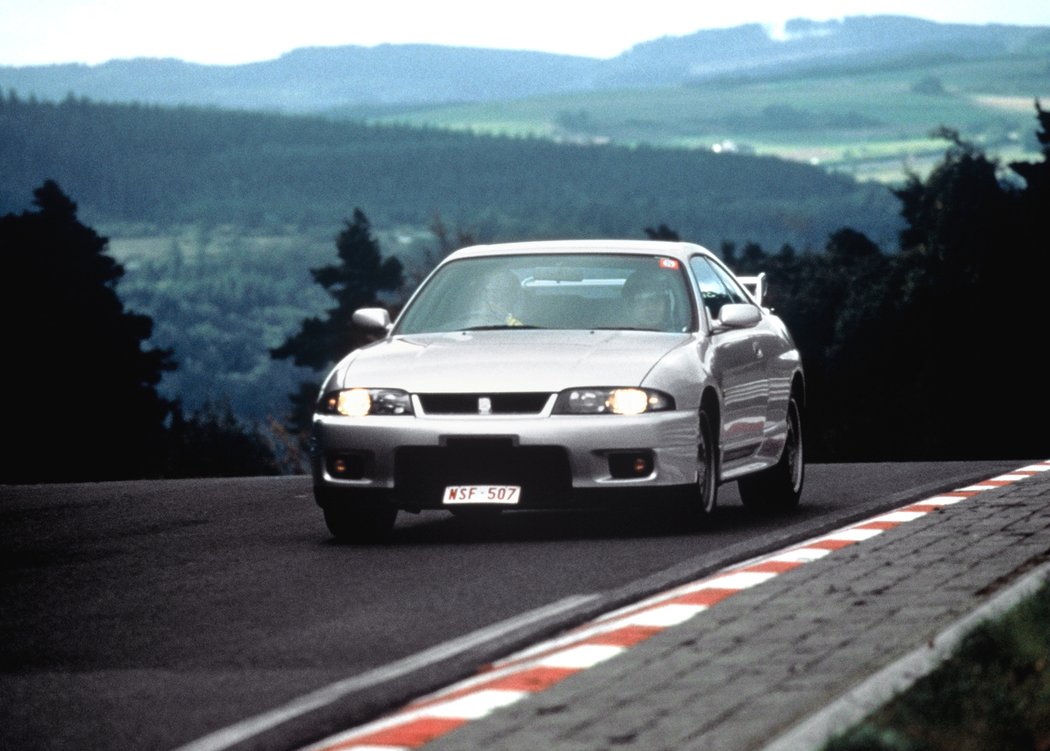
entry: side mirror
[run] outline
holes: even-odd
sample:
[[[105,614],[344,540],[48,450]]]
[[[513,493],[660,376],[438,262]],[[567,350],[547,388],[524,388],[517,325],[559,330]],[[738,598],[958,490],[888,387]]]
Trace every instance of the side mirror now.
[[[388,332],[392,326],[388,310],[382,308],[363,308],[355,311],[352,316],[352,324],[368,330]]]
[[[761,308],[748,304],[725,304],[721,308],[716,326],[716,330],[736,329],[749,328],[758,324],[762,318]]]

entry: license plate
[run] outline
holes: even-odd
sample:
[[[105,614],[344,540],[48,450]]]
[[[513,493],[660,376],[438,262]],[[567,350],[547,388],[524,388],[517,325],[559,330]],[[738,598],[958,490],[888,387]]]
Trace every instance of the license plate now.
[[[449,486],[444,489],[443,503],[447,505],[470,504],[500,504],[513,505],[518,503],[521,492],[521,486],[485,485],[473,485],[469,486]]]

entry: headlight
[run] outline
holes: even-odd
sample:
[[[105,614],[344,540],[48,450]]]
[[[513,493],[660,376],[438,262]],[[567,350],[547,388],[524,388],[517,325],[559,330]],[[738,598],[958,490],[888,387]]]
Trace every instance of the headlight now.
[[[673,398],[661,392],[653,390],[629,387],[623,388],[589,388],[571,389],[560,393],[554,408],[554,413],[565,414],[607,414],[636,415],[648,412],[662,411],[675,409]]]
[[[360,388],[352,388],[326,393],[319,404],[319,412],[354,417],[370,415],[413,415],[409,393],[396,389]]]

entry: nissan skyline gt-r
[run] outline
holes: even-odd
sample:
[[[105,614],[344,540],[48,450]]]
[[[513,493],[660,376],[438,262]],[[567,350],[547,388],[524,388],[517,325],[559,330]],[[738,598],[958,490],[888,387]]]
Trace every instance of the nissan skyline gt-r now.
[[[315,498],[334,537],[350,541],[377,540],[390,531],[399,510],[444,509],[463,514],[518,509],[606,506],[631,501],[674,511],[699,524],[713,514],[719,484],[737,480],[743,504],[762,511],[785,511],[798,505],[804,474],[802,421],[806,391],[800,357],[786,326],[706,248],[688,243],[620,240],[528,242],[469,247],[451,254],[433,270],[392,323],[385,308],[364,308],[353,313],[354,324],[374,330],[381,339],[350,353],[335,366],[323,384],[313,420],[311,459]]]

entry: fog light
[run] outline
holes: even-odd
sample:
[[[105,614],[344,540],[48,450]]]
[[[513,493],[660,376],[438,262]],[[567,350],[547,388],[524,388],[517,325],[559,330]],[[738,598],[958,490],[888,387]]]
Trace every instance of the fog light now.
[[[652,451],[635,451],[633,452],[622,452],[610,453],[608,457],[610,474],[614,479],[629,479],[647,477],[653,473],[654,464]]]
[[[365,454],[358,452],[340,452],[328,454],[326,464],[328,474],[334,478],[358,480],[366,478],[366,470],[368,458]]]

